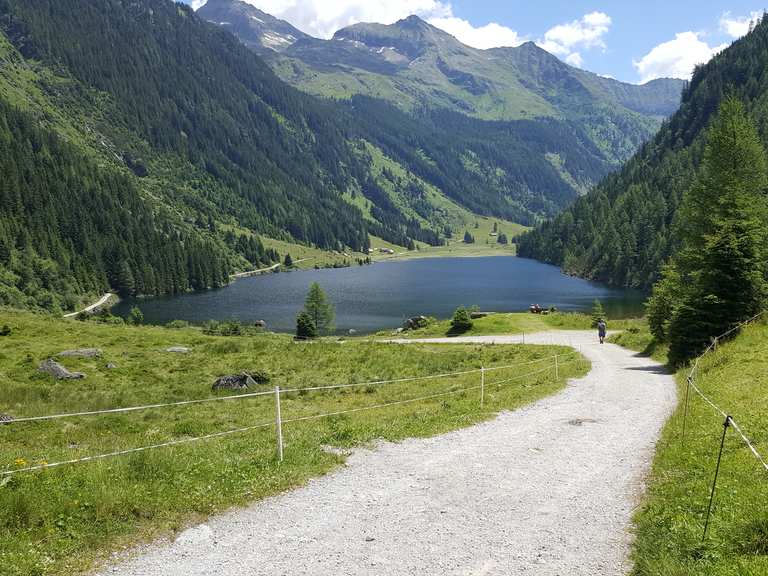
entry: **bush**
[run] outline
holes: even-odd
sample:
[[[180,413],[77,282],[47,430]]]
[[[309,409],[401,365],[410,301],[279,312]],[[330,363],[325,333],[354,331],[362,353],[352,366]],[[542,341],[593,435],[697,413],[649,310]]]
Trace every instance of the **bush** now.
[[[144,316],[142,310],[137,306],[133,306],[130,312],[129,318],[130,324],[137,325],[141,325],[144,320]]]
[[[0,330],[0,336],[7,336],[11,335],[12,331],[10,327],[6,324],[4,324]]]
[[[317,329],[310,315],[307,312],[303,311],[298,314],[296,321],[296,338],[302,340],[317,338],[318,334]]]
[[[470,312],[464,307],[458,307],[454,313],[451,323],[450,334],[461,334],[466,332],[472,328],[473,324]]]
[[[166,328],[173,329],[181,329],[189,327],[189,322],[184,320],[174,320],[172,321],[171,321],[166,324]]]

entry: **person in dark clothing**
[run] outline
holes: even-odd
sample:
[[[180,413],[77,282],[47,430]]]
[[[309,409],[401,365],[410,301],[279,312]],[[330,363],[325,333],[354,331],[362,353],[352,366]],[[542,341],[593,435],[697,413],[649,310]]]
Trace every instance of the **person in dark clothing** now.
[[[603,344],[606,337],[607,329],[607,325],[604,319],[600,318],[597,324],[599,339],[601,344]]]

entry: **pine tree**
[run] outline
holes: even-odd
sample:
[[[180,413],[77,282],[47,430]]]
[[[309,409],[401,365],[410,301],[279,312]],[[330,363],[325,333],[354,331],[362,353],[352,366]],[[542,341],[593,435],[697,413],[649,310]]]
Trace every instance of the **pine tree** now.
[[[317,338],[317,329],[310,315],[306,311],[302,311],[297,315],[296,324],[296,338],[302,340]]]
[[[594,300],[591,312],[591,322],[592,328],[596,328],[598,323],[601,319],[605,321],[607,320],[605,312],[601,302],[598,299]]]
[[[473,325],[470,312],[463,306],[455,310],[451,323],[450,334],[461,334],[467,332]]]
[[[288,253],[286,253],[283,264],[284,264],[284,267],[288,268],[292,268],[293,266],[293,261],[291,255]]]
[[[327,334],[333,331],[335,313],[333,305],[329,302],[325,294],[317,282],[313,282],[310,286],[305,302],[304,310],[310,317],[319,334]]]
[[[768,183],[768,161],[754,124],[747,116],[740,101],[733,96],[724,100],[717,117],[708,131],[704,157],[697,181],[684,198],[680,213],[682,247],[673,263],[680,278],[679,292],[681,300],[673,315],[670,325],[670,361],[677,364],[689,359],[703,350],[711,339],[758,312],[765,304],[768,287],[765,276],[768,272],[768,204],[765,194]]]
[[[475,240],[473,236],[468,232],[470,231],[465,231],[463,242],[467,244],[471,244],[475,242]]]

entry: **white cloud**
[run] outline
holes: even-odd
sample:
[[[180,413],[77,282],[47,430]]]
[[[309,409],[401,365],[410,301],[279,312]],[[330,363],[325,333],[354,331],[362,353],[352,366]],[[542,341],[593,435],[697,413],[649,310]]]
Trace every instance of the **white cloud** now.
[[[572,66],[581,67],[583,63],[583,59],[580,53],[574,52],[565,57],[565,62]]]
[[[705,63],[727,46],[725,44],[718,46],[712,47],[701,38],[702,34],[697,32],[688,31],[676,34],[675,39],[660,44],[655,47],[638,61],[633,61],[633,64],[640,76],[642,84],[657,78],[668,77],[686,79],[690,79],[696,65]]]
[[[453,35],[465,44],[482,49],[503,46],[517,46],[525,40],[517,32],[509,28],[493,22],[476,27],[468,21],[455,16],[450,2],[439,0],[244,0],[265,12],[288,21],[301,30],[311,35],[322,38],[330,38],[337,30],[359,22],[371,22],[390,24],[414,14]],[[205,4],[206,0],[190,0],[192,6],[196,9]]]
[[[197,10],[204,5],[205,5],[207,0],[191,0],[190,4],[193,9]]]
[[[733,17],[730,12],[726,12],[721,16],[719,24],[721,30],[733,38],[739,38],[745,35],[749,32],[750,24],[756,22],[762,18],[762,12],[755,11],[744,17]]]
[[[594,48],[606,49],[604,37],[609,31],[613,20],[605,13],[596,11],[585,15],[580,19],[555,26],[546,32],[543,39],[537,42],[542,48],[562,58],[568,63],[575,66],[582,66],[583,59],[579,51]]]
[[[515,31],[494,22],[475,28],[469,21],[451,16],[450,17],[430,18],[429,23],[449,33],[467,45],[482,49],[505,46],[518,46],[526,40]]]

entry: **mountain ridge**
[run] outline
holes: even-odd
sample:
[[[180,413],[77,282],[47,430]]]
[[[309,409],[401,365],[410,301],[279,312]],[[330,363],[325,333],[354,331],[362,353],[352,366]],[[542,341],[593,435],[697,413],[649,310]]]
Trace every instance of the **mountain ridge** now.
[[[704,133],[725,95],[733,93],[744,103],[747,112],[756,123],[763,143],[768,143],[768,19],[763,18],[750,33],[733,43],[707,63],[698,67],[684,93],[679,111],[666,121],[657,135],[643,146],[620,171],[608,177],[586,196],[551,221],[544,224],[521,239],[519,254],[561,266],[566,272],[620,286],[648,288],[657,280],[664,264],[677,250],[676,218],[682,197],[690,183],[695,181],[704,150]]]

